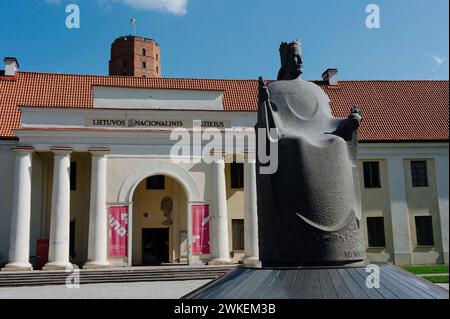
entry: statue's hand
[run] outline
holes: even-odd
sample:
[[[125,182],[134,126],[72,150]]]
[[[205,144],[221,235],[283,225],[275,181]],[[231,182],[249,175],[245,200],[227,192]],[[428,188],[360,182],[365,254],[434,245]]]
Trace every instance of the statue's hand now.
[[[265,83],[262,77],[260,77],[259,80],[259,89],[260,101],[262,102],[266,101],[270,99],[270,96],[268,88]]]
[[[347,121],[347,125],[349,129],[353,131],[357,130],[360,126],[362,119],[361,112],[359,108],[357,107],[353,107],[351,110],[351,114],[348,116]]]
[[[264,86],[260,88],[260,95],[261,101],[266,101],[270,99],[270,96],[269,91],[267,87],[268,86]]]

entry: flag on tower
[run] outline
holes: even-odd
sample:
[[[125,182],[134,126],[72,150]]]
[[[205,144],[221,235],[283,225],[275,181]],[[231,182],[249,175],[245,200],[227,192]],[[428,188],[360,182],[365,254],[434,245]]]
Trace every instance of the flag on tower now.
[[[130,22],[134,27],[134,34],[136,37],[137,22],[138,21],[134,18],[130,18]]]

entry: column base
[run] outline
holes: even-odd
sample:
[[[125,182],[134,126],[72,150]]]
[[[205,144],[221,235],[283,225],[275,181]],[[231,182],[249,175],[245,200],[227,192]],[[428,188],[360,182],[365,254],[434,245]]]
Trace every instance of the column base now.
[[[71,263],[55,262],[52,262],[45,264],[45,266],[41,269],[45,271],[62,270],[68,270],[72,271],[74,268],[74,267]]]
[[[208,261],[208,265],[233,265],[236,263],[230,260],[232,259],[214,259],[210,261]]]
[[[413,263],[412,257],[411,253],[407,252],[403,253],[394,253],[394,264],[397,266],[405,266],[412,265]]]
[[[32,271],[33,269],[32,265],[29,263],[16,263],[12,262],[14,263],[9,263],[5,265],[6,266],[1,269],[2,272],[15,272],[28,271]]]
[[[196,259],[192,258],[189,262],[188,260],[188,265],[191,266],[203,266],[207,263],[205,261],[195,258]]]
[[[258,257],[250,257],[249,258],[245,258],[242,260],[242,264],[249,267],[262,267],[262,264]]]
[[[110,263],[106,261],[105,262],[101,262],[91,261],[93,262],[88,262],[84,264],[82,268],[85,269],[109,269],[114,267]]]

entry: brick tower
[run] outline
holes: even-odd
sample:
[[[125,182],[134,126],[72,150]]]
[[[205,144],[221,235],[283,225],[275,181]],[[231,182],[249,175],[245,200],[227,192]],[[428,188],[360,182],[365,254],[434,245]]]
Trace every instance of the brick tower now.
[[[160,47],[154,40],[146,38],[131,35],[117,38],[111,46],[111,58],[109,62],[109,75],[116,75],[142,77],[161,77]]]

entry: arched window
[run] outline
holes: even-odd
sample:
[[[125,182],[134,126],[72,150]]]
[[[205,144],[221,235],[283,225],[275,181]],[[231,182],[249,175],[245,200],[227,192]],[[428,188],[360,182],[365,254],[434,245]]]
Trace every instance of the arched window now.
[[[146,56],[146,49],[143,48],[142,51],[142,56]]]
[[[159,74],[159,67],[156,67],[156,73]]]
[[[160,55],[156,54],[156,61],[159,61],[159,56]]]
[[[146,62],[142,62],[142,68],[145,69],[146,67]]]

